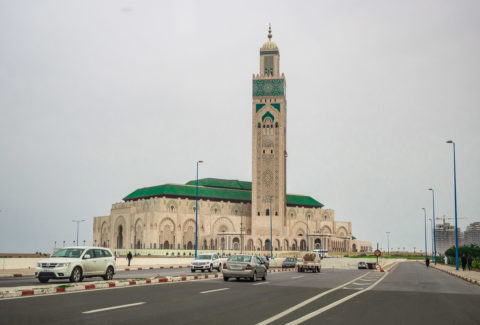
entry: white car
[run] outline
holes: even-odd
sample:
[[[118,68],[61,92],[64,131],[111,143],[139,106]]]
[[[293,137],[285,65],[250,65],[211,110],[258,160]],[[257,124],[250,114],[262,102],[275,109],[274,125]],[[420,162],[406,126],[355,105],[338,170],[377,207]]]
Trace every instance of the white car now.
[[[210,272],[214,269],[221,270],[222,264],[217,254],[201,254],[196,257],[194,261],[192,262],[190,267],[192,272],[194,272],[197,270],[201,270],[203,273],[206,269]]]
[[[115,260],[113,254],[109,249],[101,247],[67,247],[59,250],[53,254],[50,258],[39,261],[35,271],[35,276],[40,282],[45,283],[52,279],[68,279],[72,282],[80,282],[86,277],[94,277],[101,276],[105,280],[111,280],[115,272]]]

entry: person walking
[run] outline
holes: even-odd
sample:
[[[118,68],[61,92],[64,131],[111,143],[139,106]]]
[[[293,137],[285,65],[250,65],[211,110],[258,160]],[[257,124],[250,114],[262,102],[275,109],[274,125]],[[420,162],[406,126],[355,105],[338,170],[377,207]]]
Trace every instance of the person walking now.
[[[129,251],[127,255],[128,265],[129,267],[131,262],[131,261],[133,257],[131,252]]]
[[[430,262],[430,260],[428,256],[427,255],[426,262],[426,266],[428,269]]]
[[[461,258],[461,262],[463,271],[465,271],[467,262],[467,259],[464,253]]]
[[[473,257],[470,255],[469,254],[467,260],[468,270],[471,271],[472,269]]]

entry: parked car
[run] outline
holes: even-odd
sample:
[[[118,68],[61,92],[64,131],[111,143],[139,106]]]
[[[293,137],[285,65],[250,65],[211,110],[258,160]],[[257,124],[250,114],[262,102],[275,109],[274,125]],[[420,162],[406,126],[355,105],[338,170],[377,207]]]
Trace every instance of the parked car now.
[[[358,263],[358,269],[367,269],[367,266],[366,262],[361,261],[361,262]]]
[[[214,269],[221,270],[222,264],[217,254],[200,254],[194,260],[191,264],[190,266],[191,270],[191,272],[196,272],[196,270],[200,270],[203,272],[206,270],[210,272]]]
[[[251,255],[232,255],[223,266],[222,272],[224,281],[227,281],[231,278],[235,278],[238,280],[241,278],[247,278],[251,281],[257,281],[258,277],[265,281],[267,276],[267,269],[263,262],[257,256]]]
[[[269,269],[269,262],[268,258],[267,258],[264,256],[257,256],[264,265],[265,265],[266,269]]]
[[[297,259],[293,257],[287,257],[282,263],[282,268],[294,268],[296,267]]]
[[[40,282],[45,283],[52,279],[68,279],[72,282],[79,282],[88,277],[103,277],[104,280],[112,280],[115,273],[115,260],[113,254],[109,249],[101,247],[93,247],[84,246],[80,247],[69,247],[63,248],[52,254],[50,258],[38,261],[35,271],[35,276]]]

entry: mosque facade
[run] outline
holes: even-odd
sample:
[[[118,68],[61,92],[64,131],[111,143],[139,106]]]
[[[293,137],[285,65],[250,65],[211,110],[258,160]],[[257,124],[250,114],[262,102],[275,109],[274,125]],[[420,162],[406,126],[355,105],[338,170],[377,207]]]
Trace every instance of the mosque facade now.
[[[184,184],[166,184],[138,189],[125,197],[122,202],[114,203],[108,216],[94,217],[94,244],[117,250],[144,250],[152,252],[158,251],[193,250],[197,238],[198,249],[204,251],[236,250],[253,251],[269,251],[273,244],[273,251],[294,251],[310,249],[324,249],[331,253],[355,251],[360,252],[371,251],[371,243],[357,241],[352,235],[352,222],[335,220],[334,210],[324,209],[324,205],[309,195],[286,194],[286,171],[287,150],[286,146],[287,124],[286,112],[287,108],[285,75],[280,73],[280,55],[278,46],[271,40],[272,36],[269,29],[268,40],[260,49],[260,72],[252,76],[252,182],[211,178],[190,181]]]

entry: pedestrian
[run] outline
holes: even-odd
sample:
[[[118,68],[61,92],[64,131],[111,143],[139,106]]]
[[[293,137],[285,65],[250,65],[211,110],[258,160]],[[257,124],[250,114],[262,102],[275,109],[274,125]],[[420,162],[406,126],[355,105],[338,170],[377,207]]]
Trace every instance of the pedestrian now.
[[[467,262],[467,259],[464,253],[461,258],[461,262],[463,271],[465,271]]]
[[[426,266],[428,269],[430,262],[430,260],[428,256],[426,258]]]
[[[472,269],[473,257],[470,255],[468,255],[467,262],[468,266],[468,270],[471,271]]]
[[[448,259],[446,255],[444,257],[444,264],[447,265],[448,265]]]
[[[131,252],[129,251],[127,255],[128,265],[129,267],[131,262],[131,261],[133,257]]]

